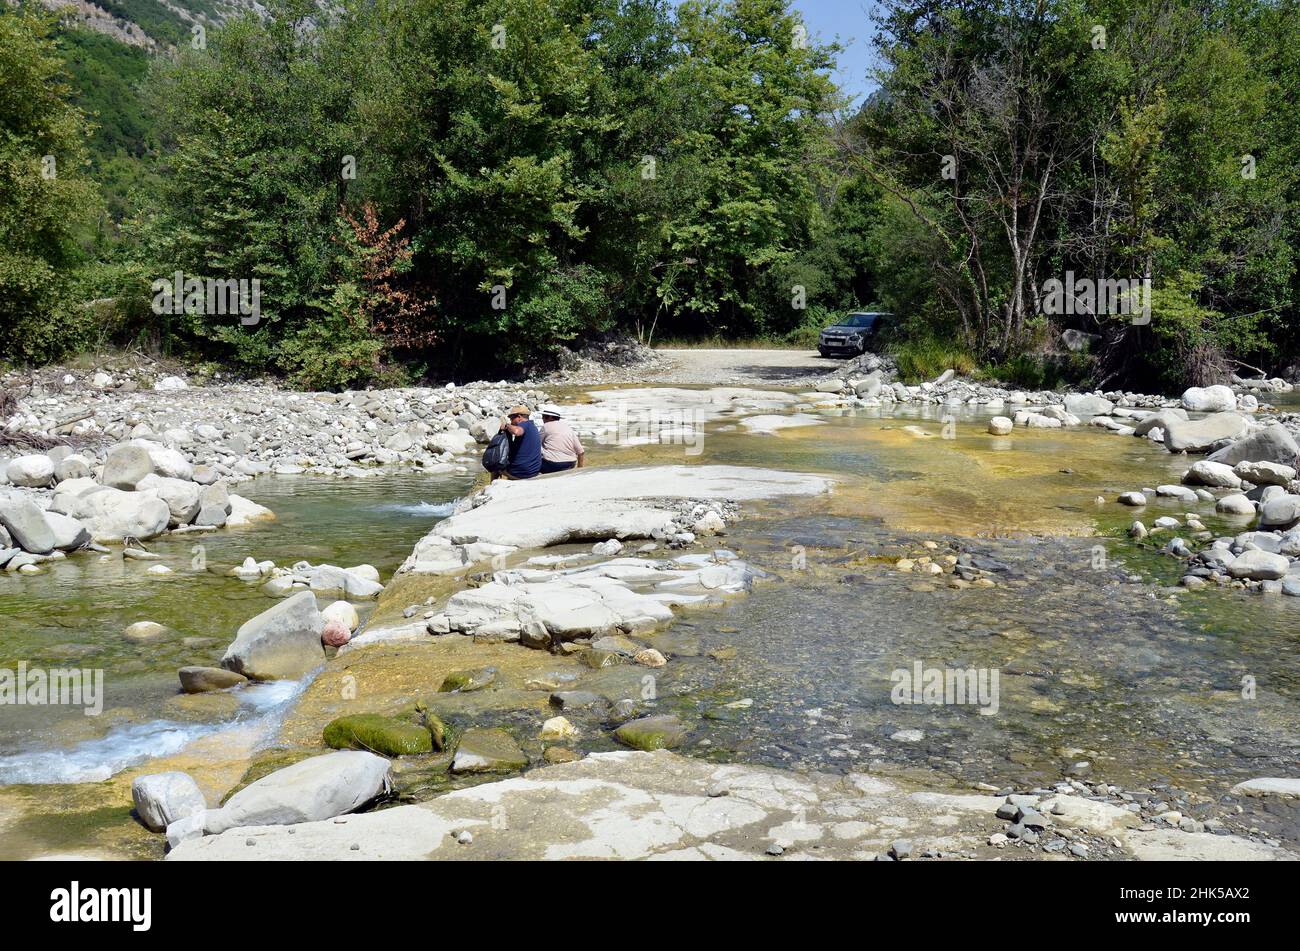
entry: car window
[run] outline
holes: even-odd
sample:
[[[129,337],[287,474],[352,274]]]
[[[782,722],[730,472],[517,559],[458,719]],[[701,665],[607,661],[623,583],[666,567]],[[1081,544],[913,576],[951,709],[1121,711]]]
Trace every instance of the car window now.
[[[843,326],[858,328],[868,328],[874,325],[878,319],[878,315],[855,314],[848,317],[842,322]]]

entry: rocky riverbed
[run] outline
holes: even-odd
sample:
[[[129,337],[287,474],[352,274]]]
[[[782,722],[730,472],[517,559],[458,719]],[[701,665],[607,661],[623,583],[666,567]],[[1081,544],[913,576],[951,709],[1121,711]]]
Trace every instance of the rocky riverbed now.
[[[1191,559],[1186,578],[1225,576],[1223,596],[1284,590],[1226,570],[1289,549],[1285,527],[1224,534],[1232,518],[1256,522],[1296,476],[1257,447],[1288,451],[1289,419],[1261,408],[1262,388],[1161,399],[1124,394],[1017,394],[948,379],[913,388],[891,383],[887,366],[854,366],[810,389],[654,387],[556,391],[591,450],[592,469],[463,494],[388,577],[368,560],[246,556],[220,568],[264,603],[177,673],[176,689],[219,700],[304,676],[267,733],[194,746],[115,772],[97,808],[118,816],[90,837],[110,851],[159,855],[167,838],[177,858],[604,856],[694,858],[1288,858],[1298,838],[1286,750],[1296,748],[1282,659],[1261,661],[1267,642],[1202,647],[1220,612],[1199,620],[1183,606],[1197,585],[1161,586],[1178,559]],[[340,403],[327,444],[382,428],[367,406],[392,409],[395,425],[457,431],[471,454],[501,404],[542,394],[490,386],[463,390],[434,427],[420,416],[440,390],[387,392]],[[940,707],[918,721],[890,700],[889,670],[914,657],[1003,672],[1001,714]],[[410,468],[469,478],[467,454],[417,447],[379,453],[392,431],[374,436],[367,465],[313,445],[247,450],[284,480]],[[1103,534],[1102,569],[1073,579],[1071,565],[1099,557],[1086,541],[1041,551],[1034,540],[975,539],[981,505],[903,470],[933,459],[996,503],[1002,529]],[[192,466],[217,465],[230,484],[248,478],[226,448],[154,440],[144,431],[115,431],[97,451],[77,447],[101,493],[112,446],[174,449]],[[1182,550],[1159,535],[1123,538],[1140,491],[1151,513],[1178,506],[1204,520]],[[1153,688],[1158,716],[1127,716],[1141,753],[1130,758],[1105,721]],[[1199,713],[1187,685],[1205,672],[1235,726],[1226,732]],[[324,413],[331,398],[279,392],[279,435],[317,430],[294,416],[299,400]],[[0,789],[0,827],[37,829],[34,801]],[[1259,705],[1224,706],[1239,667],[1269,686]],[[1035,514],[1013,505],[1033,461],[1046,460],[1032,491],[1054,493]],[[1276,748],[1264,776],[1231,749],[1253,743]],[[49,518],[58,484],[17,490]],[[1186,438],[1204,455],[1236,449],[1241,460],[1186,459]],[[1215,510],[1235,493],[1252,505],[1250,515]],[[1066,596],[1087,629],[1049,607]],[[61,786],[51,801],[86,802],[84,792]],[[1261,599],[1245,613],[1266,619],[1274,601]]]

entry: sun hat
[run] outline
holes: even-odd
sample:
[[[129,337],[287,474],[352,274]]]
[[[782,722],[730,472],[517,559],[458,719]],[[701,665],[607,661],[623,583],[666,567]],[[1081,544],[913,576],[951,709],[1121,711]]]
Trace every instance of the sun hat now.
[[[561,413],[558,407],[553,404],[546,404],[541,409],[541,415],[557,418],[561,418]]]
[[[517,405],[510,408],[507,413],[507,417],[517,415],[530,416],[531,414],[530,410],[525,405]]]

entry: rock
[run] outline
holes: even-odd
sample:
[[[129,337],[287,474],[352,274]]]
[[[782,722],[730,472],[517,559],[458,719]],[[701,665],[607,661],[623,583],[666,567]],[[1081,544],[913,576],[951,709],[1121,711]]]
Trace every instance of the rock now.
[[[323,739],[326,745],[334,749],[364,750],[391,757],[433,752],[433,739],[429,730],[420,725],[376,714],[355,714],[338,718],[330,722],[323,731]]]
[[[133,491],[139,482],[154,472],[153,462],[146,447],[132,443],[125,443],[112,447],[109,451],[105,461],[101,481],[104,485],[120,490]]]
[[[890,736],[890,739],[896,742],[901,742],[910,743],[921,742],[924,738],[924,732],[917,729],[906,729],[897,731]]]
[[[193,525],[201,527],[218,528],[224,527],[228,520],[228,513],[221,507],[210,505],[203,505],[193,521]]]
[[[160,392],[177,392],[187,389],[188,385],[184,379],[178,376],[167,376],[153,384],[153,390]]]
[[[652,668],[657,668],[665,666],[667,661],[663,654],[659,651],[653,648],[646,648],[633,655],[633,662],[641,666]]]
[[[610,539],[606,541],[592,546],[592,553],[599,556],[613,556],[618,554],[622,551],[623,545],[618,539]]]
[[[269,520],[274,520],[275,516],[271,510],[236,494],[229,494],[230,511],[226,523],[228,527],[243,527],[256,521]]]
[[[311,590],[319,594],[340,595],[352,599],[373,599],[383,591],[383,585],[355,575],[341,568],[330,565],[322,565],[314,568],[308,577],[308,585]]]
[[[246,622],[241,627],[221,662],[223,667],[241,673],[253,680],[269,680],[299,677],[325,660],[321,639],[325,623],[317,607],[315,595],[308,590],[291,596]]]
[[[0,524],[8,531],[14,542],[25,551],[35,554],[48,554],[55,550],[59,539],[43,511],[28,499],[10,499],[0,502]]]
[[[452,773],[476,773],[520,770],[528,765],[527,758],[512,737],[505,730],[494,728],[471,728],[464,733],[457,748],[451,768]]]
[[[1132,537],[1140,539],[1147,537],[1148,531],[1145,526],[1141,521],[1134,521],[1129,528],[1128,534]]]
[[[151,474],[139,482],[137,487],[139,491],[151,492],[167,504],[171,515],[170,526],[175,527],[187,525],[194,521],[201,509],[200,500],[201,487],[190,481]]]
[[[1234,474],[1240,479],[1258,485],[1273,485],[1285,487],[1297,477],[1297,470],[1291,466],[1269,461],[1244,461],[1237,464],[1233,469]]]
[[[1147,436],[1154,428],[1166,433],[1171,425],[1187,421],[1187,411],[1180,409],[1166,409],[1159,412],[1153,413],[1143,418],[1134,425],[1134,436]]]
[[[6,470],[7,480],[15,486],[37,488],[47,487],[53,481],[55,474],[54,464],[47,455],[39,454],[18,456],[9,462]]]
[[[541,739],[546,740],[568,739],[578,736],[578,729],[564,716],[557,716],[548,719],[542,724]]]
[[[147,621],[140,621],[132,624],[125,629],[123,635],[125,639],[133,643],[142,644],[153,643],[165,639],[173,633],[170,628],[155,622]]]
[[[1183,422],[1171,422],[1165,434],[1165,446],[1172,452],[1206,452],[1218,442],[1236,439],[1245,432],[1248,424],[1245,418],[1233,412],[1222,412],[1198,420]]]
[[[988,428],[988,432],[993,435],[1000,436],[1005,436],[1010,434],[1014,428],[1014,424],[1012,420],[1003,416],[996,416],[989,420]]]
[[[352,632],[345,623],[336,619],[325,620],[325,622],[321,637],[322,644],[327,647],[339,648],[350,642]]]
[[[1230,790],[1233,795],[1257,797],[1277,797],[1291,799],[1300,798],[1300,778],[1255,778],[1236,785]]]
[[[1227,570],[1231,577],[1239,579],[1264,580],[1277,580],[1286,576],[1289,565],[1288,559],[1284,556],[1257,549],[1241,552],[1228,566]]]
[[[456,692],[460,693],[471,692],[485,688],[496,681],[497,670],[494,666],[468,670],[458,670],[450,672],[445,676],[439,688],[440,693]]]
[[[172,823],[207,810],[206,800],[195,781],[186,773],[174,771],[163,773],[140,776],[134,779],[131,789],[132,798],[138,818],[150,831],[163,832]]]
[[[385,758],[363,751],[339,751],[309,758],[274,772],[237,792],[219,809],[206,811],[203,827],[205,834],[212,835],[234,828],[253,826],[285,825],[329,819],[352,812],[391,790],[390,765]]]
[[[540,548],[589,538],[646,538],[670,530],[678,513],[668,500],[679,499],[748,501],[793,495],[812,496],[829,491],[830,481],[817,476],[742,466],[682,465],[621,468],[588,468],[565,474],[564,478],[517,481],[498,480],[459,507],[454,514],[438,523],[430,534],[458,545],[476,542],[525,548]],[[404,569],[413,569],[426,542],[422,541]]]
[[[90,463],[84,456],[73,454],[56,463],[55,468],[55,478],[60,483],[76,479],[89,478],[92,474]]]
[[[725,529],[725,521],[716,511],[710,510],[703,515],[693,523],[692,529],[695,534],[701,536],[712,536],[722,533]]]
[[[1243,494],[1232,494],[1219,499],[1216,505],[1216,510],[1220,514],[1254,516],[1256,511],[1253,503]]]
[[[198,666],[186,666],[177,671],[182,690],[186,693],[191,694],[222,690],[241,685],[249,681],[241,674],[221,668]]]
[[[1278,529],[1285,530],[1295,526],[1300,522],[1300,496],[1287,494],[1282,494],[1270,498],[1261,505],[1259,520],[1259,529]]]
[[[1070,414],[1081,417],[1090,416],[1103,416],[1109,414],[1114,408],[1114,403],[1102,397],[1094,395],[1072,393],[1066,395],[1064,402],[1065,408]]]
[[[337,600],[328,605],[321,613],[323,618],[327,624],[331,621],[338,621],[350,632],[354,632],[360,624],[360,617],[355,607],[347,601]]]
[[[1241,478],[1235,473],[1233,468],[1225,464],[1213,462],[1206,460],[1200,460],[1193,464],[1184,475],[1182,479],[1183,484],[1227,488],[1241,488]]]
[[[1255,462],[1267,461],[1291,467],[1295,466],[1300,453],[1300,447],[1282,424],[1273,424],[1208,455],[1207,460],[1234,466],[1239,463],[1248,461]]]
[[[1148,503],[1146,497],[1143,493],[1135,491],[1123,492],[1119,497],[1118,501],[1123,504],[1128,506],[1139,507],[1144,506]]]
[[[572,711],[608,705],[608,701],[599,694],[589,691],[558,691],[551,694],[549,699],[551,703],[566,711]]]
[[[171,521],[171,511],[166,503],[154,495],[120,490],[106,486],[85,492],[71,500],[71,510],[65,513],[85,523],[95,542],[118,542],[128,538],[146,540],[156,537],[166,531]]]
[[[1231,388],[1224,385],[1214,385],[1205,388],[1191,387],[1184,392],[1181,400],[1183,407],[1190,411],[1196,412],[1215,413],[1233,411],[1237,409],[1237,399]]]
[[[655,715],[631,721],[620,726],[614,732],[615,738],[624,744],[635,749],[647,752],[662,749],[671,749],[678,746],[685,740],[687,731],[680,719],[672,715]]]

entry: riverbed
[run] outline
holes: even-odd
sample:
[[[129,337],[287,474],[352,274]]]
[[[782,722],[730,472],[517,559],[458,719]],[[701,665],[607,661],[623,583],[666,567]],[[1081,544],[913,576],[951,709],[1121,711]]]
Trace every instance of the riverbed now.
[[[687,755],[804,769],[904,771],[945,787],[1032,785],[1058,780],[1068,764],[1083,759],[1112,783],[1199,790],[1209,797],[1252,775],[1290,775],[1300,754],[1294,636],[1300,600],[1220,590],[1178,591],[1176,564],[1124,536],[1133,513],[1114,502],[1118,492],[1176,480],[1184,465],[1150,442],[1089,429],[1023,430],[998,438],[984,432],[988,414],[942,407],[817,412],[823,423],[760,436],[725,418],[709,423],[697,454],[676,446],[591,446],[591,465],[665,463],[753,465],[829,475],[836,491],[818,499],[752,505],[719,543],[771,576],[721,609],[690,612],[648,640],[672,659],[657,677],[657,703],[692,723]],[[278,519],[241,530],[166,539],[150,546],[176,574],[161,580],[143,573],[148,564],[81,554],[40,575],[0,581],[0,611],[10,623],[0,647],[0,665],[101,667],[107,674],[103,715],[56,707],[7,708],[0,736],[0,830],[3,858],[47,854],[86,845],[67,830],[91,828],[96,846],[115,854],[161,855],[159,840],[133,827],[120,778],[151,763],[183,761],[236,779],[260,749],[281,745],[280,720],[293,714],[302,684],[259,685],[219,699],[177,697],[175,671],[180,665],[216,663],[239,624],[273,603],[257,586],[224,575],[244,558],[376,566],[386,582],[420,537],[479,481],[474,473],[429,477],[392,470],[368,479],[263,476],[240,491],[275,512]],[[998,707],[894,703],[892,675],[922,666],[1000,671]],[[1000,565],[995,587],[955,589],[897,569],[898,558],[937,558],[973,553]],[[121,639],[124,627],[142,619],[174,627],[176,639],[136,646]],[[613,749],[614,741],[596,724],[583,724],[581,750]],[[43,800],[78,817],[31,816],[32,804]],[[1240,532],[1242,523],[1206,518],[1215,531]],[[1148,514],[1178,513],[1180,505],[1160,502]],[[500,723],[538,719],[494,713]],[[592,681],[628,673],[593,671]]]

